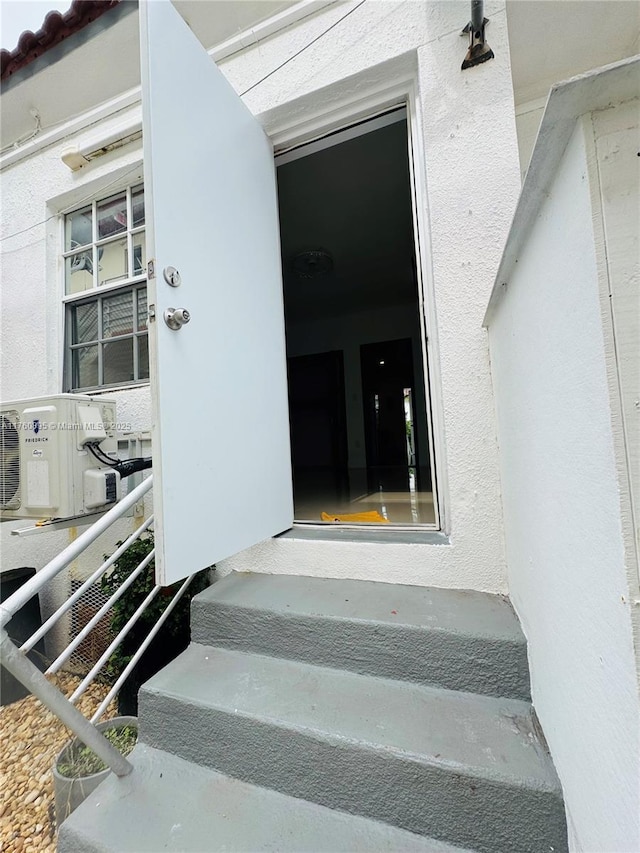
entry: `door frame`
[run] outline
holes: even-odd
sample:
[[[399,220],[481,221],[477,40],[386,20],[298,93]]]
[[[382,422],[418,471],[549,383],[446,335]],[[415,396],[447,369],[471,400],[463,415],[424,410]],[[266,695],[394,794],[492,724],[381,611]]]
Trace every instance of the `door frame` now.
[[[427,427],[434,502],[435,523],[420,525],[393,525],[393,531],[415,532],[417,540],[426,530],[450,531],[450,508],[444,437],[444,417],[431,250],[427,179],[423,140],[419,131],[423,124],[418,83],[417,58],[412,53],[407,70],[407,55],[329,86],[322,90],[282,104],[264,113],[255,114],[273,143],[275,158],[293,149],[322,138],[355,124],[372,119],[395,108],[406,107],[409,163],[418,290],[418,308],[421,331],[421,350],[427,408]],[[294,527],[314,528],[319,534],[325,526],[294,522]],[[363,82],[361,87],[357,85],[359,75]]]

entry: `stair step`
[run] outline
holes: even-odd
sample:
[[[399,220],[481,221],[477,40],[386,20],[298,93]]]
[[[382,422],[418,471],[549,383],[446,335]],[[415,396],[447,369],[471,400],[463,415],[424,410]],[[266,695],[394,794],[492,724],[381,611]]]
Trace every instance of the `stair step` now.
[[[551,763],[532,729],[529,704],[517,700],[482,696],[368,676],[296,661],[194,644],[183,655],[151,679],[140,692],[141,739],[148,744],[246,781],[340,810],[379,820],[418,834],[481,851],[563,851],[564,815],[559,784]]]
[[[140,743],[130,757],[135,769],[130,776],[120,780],[112,774],[61,826],[58,842],[58,853],[154,853],[161,850],[195,853],[222,851],[229,853],[276,851],[280,853],[325,853],[329,851],[337,853],[414,851],[422,853],[465,853],[461,849],[368,819],[337,811],[234,779]]]
[[[447,590],[363,581],[276,575],[231,573],[194,598],[192,605],[192,638],[195,642],[296,660],[361,673],[495,696],[508,696],[526,700],[530,698],[526,641],[507,598],[470,591]]]

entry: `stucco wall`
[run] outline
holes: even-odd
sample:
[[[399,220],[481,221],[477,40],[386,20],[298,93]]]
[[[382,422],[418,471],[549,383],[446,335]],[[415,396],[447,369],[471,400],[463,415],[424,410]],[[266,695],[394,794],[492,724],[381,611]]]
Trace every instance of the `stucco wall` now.
[[[592,194],[594,207],[601,213],[602,241],[601,251],[602,277],[608,279],[612,332],[616,379],[620,391],[622,436],[628,469],[631,501],[631,525],[634,529],[637,545],[640,549],[640,197],[640,160],[638,156],[638,140],[640,124],[640,98],[591,114],[591,130],[594,144]]]
[[[286,125],[335,108],[346,95],[354,98],[364,89],[392,85],[397,69],[413,69],[418,146],[415,155],[426,302],[432,321],[428,330],[433,384],[433,415],[439,438],[439,479],[448,545],[346,543],[270,540],[230,560],[219,568],[345,576],[506,592],[499,477],[487,340],[481,321],[520,185],[504,5],[487,3],[495,60],[463,73],[459,69],[465,46],[459,35],[469,9],[460,3],[365,2],[321,39],[249,92],[246,101],[271,135]],[[2,398],[26,397],[60,390],[62,359],[62,285],[58,258],[59,225],[56,217],[2,244],[7,256],[3,289],[3,339]],[[115,152],[72,175],[59,158],[68,138],[4,170],[2,180],[5,236],[32,225],[119,180],[123,184],[137,178],[140,151],[134,146]],[[344,16],[349,6],[332,6],[223,62],[223,70],[238,91],[247,89]],[[131,420],[135,430],[149,428],[148,392],[118,392],[118,420]],[[40,565],[50,545],[24,540],[22,563]],[[96,126],[72,135],[74,143],[96,134]]]
[[[407,59],[415,66],[421,151],[416,152],[416,170],[429,195],[418,195],[424,231],[423,255],[425,283],[439,326],[428,329],[436,368],[433,408],[445,449],[439,471],[449,545],[377,544],[279,539],[265,542],[219,565],[219,570],[261,571],[377,579],[394,582],[506,591],[495,429],[485,332],[481,328],[482,317],[519,189],[519,170],[504,7],[489,2],[485,12],[491,19],[491,44],[497,59],[465,73],[460,72],[461,55],[460,22],[468,10],[457,3],[385,3],[367,3],[331,31],[331,39],[321,40],[247,95],[250,108],[262,117],[267,129],[278,133],[283,125],[302,119],[309,104],[321,105],[327,112],[337,109],[345,92],[355,93],[372,85],[378,64],[388,62],[389,74],[380,85],[393,83],[394,62]],[[328,9],[291,33],[287,31],[221,66],[236,88],[242,91],[345,13],[345,7]]]
[[[80,204],[83,200],[137,180],[141,177],[140,148],[132,145],[124,154],[108,156],[89,170],[72,174],[59,158],[68,141],[64,140],[2,171],[0,189],[2,196],[2,285],[0,293],[0,337],[2,348],[0,379],[0,393],[3,401],[60,393],[62,389],[63,337],[63,270],[59,254],[62,244],[59,211]],[[49,531],[23,537],[12,535],[13,530],[32,526],[32,520],[3,521],[0,530],[1,571],[20,566],[41,568],[85,529],[84,525],[54,532]],[[136,521],[129,517],[98,541],[92,552],[76,560],[41,596],[43,616],[47,616],[67,597],[71,578],[83,578],[100,564],[103,554],[132,531]],[[126,390],[110,390],[104,395],[117,400],[118,421],[131,425],[131,432],[148,431],[151,427],[149,385]],[[49,655],[59,648],[60,632],[54,632],[47,637]],[[105,131],[122,120],[122,115],[104,122]],[[95,135],[96,127],[90,127],[80,135],[80,140]]]
[[[489,329],[498,423],[510,596],[520,616],[529,645],[533,698],[562,783],[569,820],[572,849],[590,853],[634,851],[640,848],[638,797],[640,790],[640,713],[632,634],[633,607],[637,611],[637,583],[624,546],[619,469],[616,462],[615,417],[611,402],[602,308],[609,299],[599,280],[583,124],[578,124],[564,155],[557,176],[529,234]]]

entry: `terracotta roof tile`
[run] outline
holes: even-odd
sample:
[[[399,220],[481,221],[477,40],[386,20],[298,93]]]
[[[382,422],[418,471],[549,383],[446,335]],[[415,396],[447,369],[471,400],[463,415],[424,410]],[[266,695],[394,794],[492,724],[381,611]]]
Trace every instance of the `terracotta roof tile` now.
[[[4,48],[0,52],[0,79],[7,80],[17,71],[25,67],[48,50],[82,29],[118,4],[122,0],[74,0],[69,10],[63,15],[54,10],[47,14],[41,28],[35,33],[28,31],[22,33],[15,48],[10,51]]]

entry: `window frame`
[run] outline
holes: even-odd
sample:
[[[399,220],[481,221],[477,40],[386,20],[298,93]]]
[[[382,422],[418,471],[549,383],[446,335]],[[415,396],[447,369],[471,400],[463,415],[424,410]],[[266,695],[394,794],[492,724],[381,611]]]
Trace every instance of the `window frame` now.
[[[133,226],[133,209],[132,196],[137,191],[144,188],[143,182],[137,182],[119,190],[113,191],[104,196],[96,196],[90,203],[86,203],[64,213],[62,217],[62,245],[66,247],[66,223],[68,218],[90,207],[92,215],[92,241],[62,251],[64,298],[67,299],[101,291],[108,287],[119,287],[127,283],[135,282],[146,278],[146,268],[136,276],[134,268],[135,249],[134,240],[137,235],[146,233],[146,213],[144,224]],[[123,194],[126,196],[127,225],[123,231],[101,238],[98,233],[98,207],[107,201]],[[126,240],[125,255],[127,259],[127,267],[126,274],[117,280],[109,280],[102,284],[98,283],[99,265],[99,250],[124,239]],[[67,260],[77,255],[91,252],[93,272],[92,271],[93,287],[75,293],[67,293]]]
[[[133,349],[132,365],[134,376],[140,376],[139,339],[146,338],[148,351],[148,325],[143,328],[138,328],[139,308],[139,294],[143,291],[145,300],[147,296],[146,279],[135,284],[130,284],[117,288],[111,288],[104,293],[92,294],[82,299],[75,299],[65,304],[65,353],[66,359],[65,368],[66,390],[70,392],[91,391],[121,387],[129,387],[149,383],[149,376],[126,381],[122,380],[114,383],[100,382],[96,385],[74,386],[73,379],[74,369],[73,352],[91,346],[97,346],[98,364],[98,380],[104,379],[104,364],[103,349],[105,344],[116,343],[120,341],[131,340]],[[132,331],[110,337],[104,337],[104,323],[103,300],[119,293],[132,294]],[[74,308],[97,303],[97,336],[95,339],[73,343],[73,323],[72,312]]]
[[[146,262],[142,273],[135,274],[135,239],[138,234],[146,235],[146,214],[142,225],[133,226],[133,196],[140,189],[144,190],[144,181],[138,181],[102,194],[96,194],[91,200],[60,213],[60,243],[62,250],[58,255],[61,266],[64,352],[63,357],[63,391],[73,393],[97,392],[119,388],[129,388],[149,385],[149,375],[140,379],[139,339],[146,336],[148,349],[148,326],[138,329],[138,301],[140,292],[147,294],[147,275]],[[104,299],[118,293],[130,293],[132,302],[132,329],[130,333],[104,338],[102,306]],[[132,371],[135,379],[105,384],[103,352],[105,344],[132,339]],[[98,207],[108,200],[126,194],[127,228],[117,234],[102,238],[98,236]],[[127,266],[126,275],[116,281],[99,282],[99,248],[122,240],[126,240],[125,254]],[[98,384],[89,386],[74,386],[73,351],[92,345],[97,346],[98,362]],[[74,293],[68,293],[69,270],[67,259],[84,252],[90,252],[93,260],[93,286]],[[73,309],[81,306],[95,303],[97,308],[98,336],[91,341],[73,342]],[[92,215],[92,241],[67,250],[67,224],[70,216],[89,208]]]

